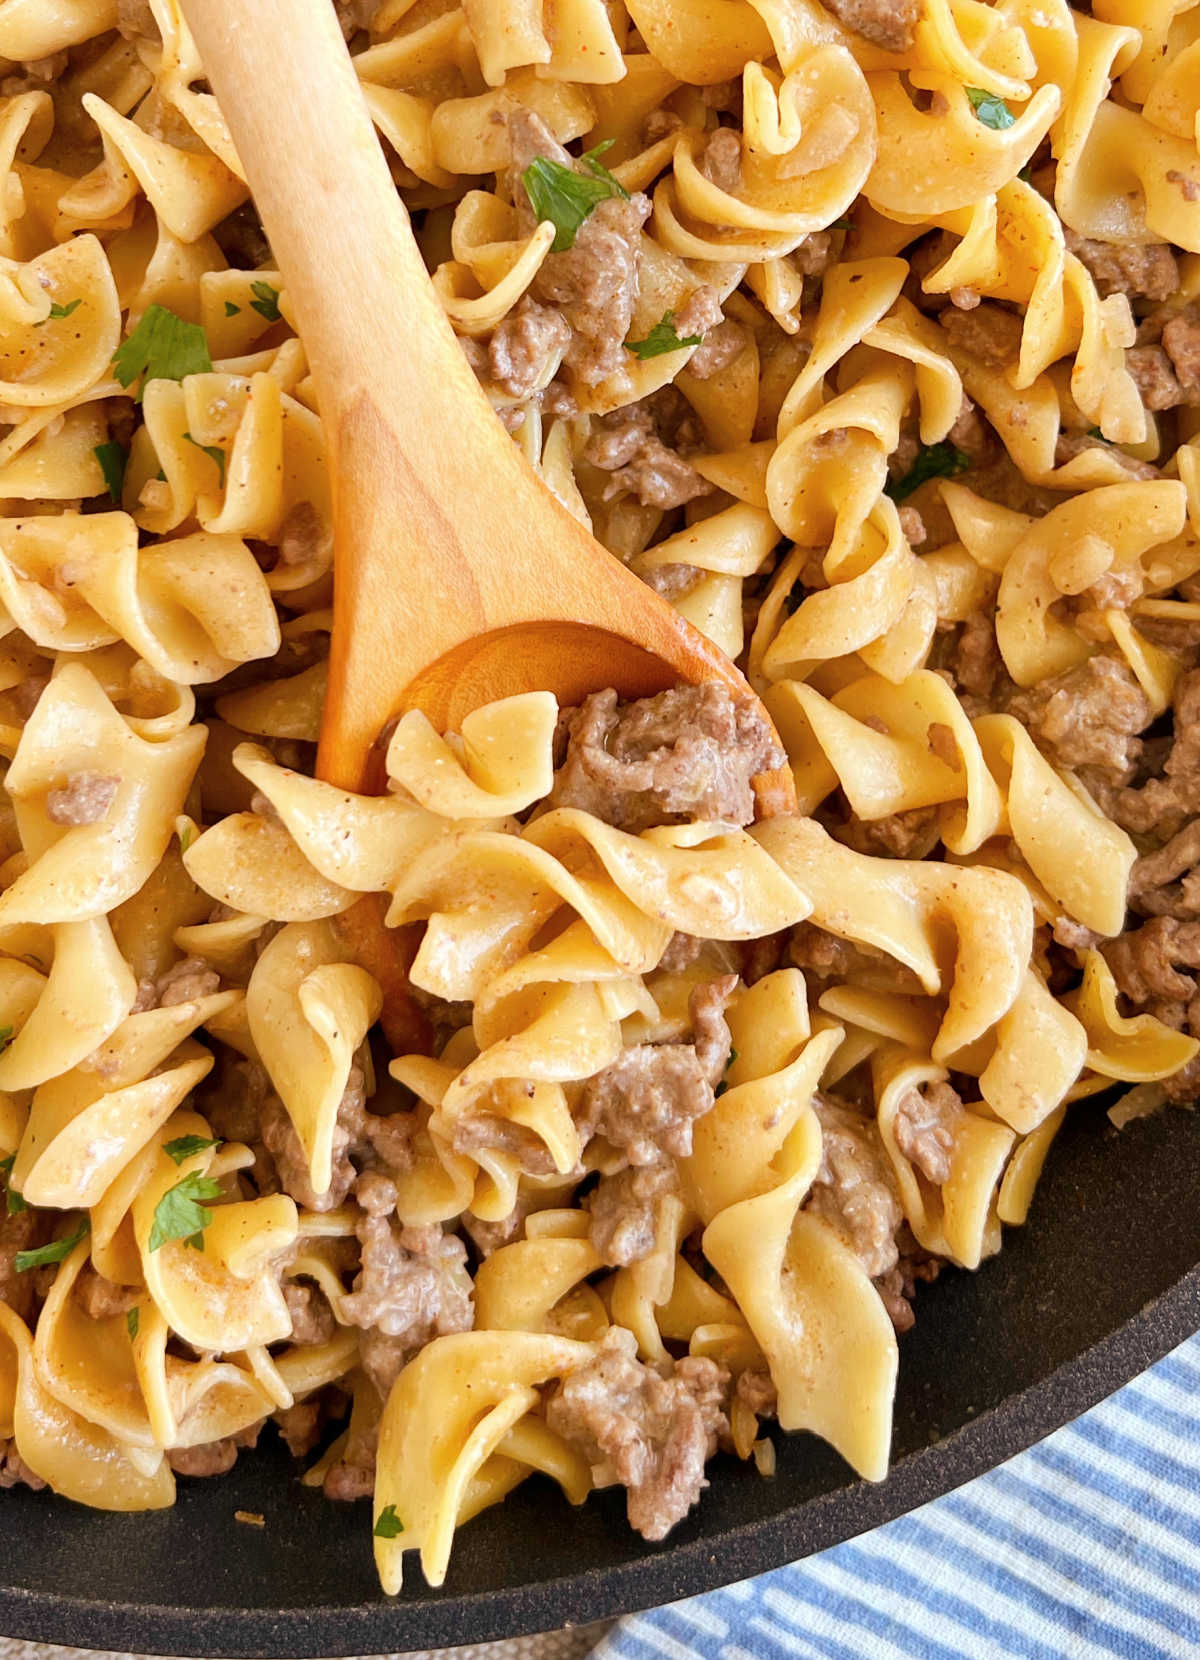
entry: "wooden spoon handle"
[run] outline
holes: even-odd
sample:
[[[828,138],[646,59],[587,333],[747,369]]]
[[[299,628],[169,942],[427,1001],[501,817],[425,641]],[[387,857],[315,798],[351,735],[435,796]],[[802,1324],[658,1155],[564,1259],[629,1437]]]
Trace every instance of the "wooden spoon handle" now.
[[[184,10],[248,177],[320,389],[323,419],[335,428],[348,410],[386,387],[388,422],[409,422],[415,435],[428,433],[431,420],[464,396],[480,393],[437,300],[388,169],[330,0],[185,0]]]

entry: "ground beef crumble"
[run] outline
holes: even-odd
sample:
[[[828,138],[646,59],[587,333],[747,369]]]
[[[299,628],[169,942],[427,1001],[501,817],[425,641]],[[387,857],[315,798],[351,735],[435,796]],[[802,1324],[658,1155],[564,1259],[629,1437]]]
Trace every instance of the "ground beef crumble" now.
[[[346,1317],[364,1332],[361,1347],[364,1369],[384,1398],[407,1359],[434,1337],[471,1329],[474,1320],[473,1283],[466,1266],[467,1250],[462,1240],[435,1225],[415,1227],[399,1224],[394,1215],[397,1195],[394,1183],[380,1172],[367,1172],[358,1182],[356,1196],[364,1211],[356,1228],[362,1249],[361,1268],[343,1308]]]
[[[603,1485],[614,1480],[626,1487],[629,1524],[647,1540],[661,1540],[693,1507],[706,1484],[704,1468],[728,1426],[724,1410],[730,1375],[712,1360],[691,1356],[665,1364],[660,1372],[636,1359],[633,1335],[617,1326],[609,1329],[596,1356],[566,1376],[549,1399],[546,1415],[549,1427],[579,1449]]]
[[[903,1217],[893,1173],[875,1123],[845,1100],[831,1094],[818,1094],[814,1103],[822,1132],[822,1161],[806,1208],[826,1222],[855,1254],[872,1280],[894,1269],[900,1257],[896,1239]]]
[[[532,282],[530,296],[542,305],[555,307],[570,333],[563,360],[568,377],[584,386],[593,386],[626,365],[626,345],[639,288],[641,228],[650,211],[650,200],[639,192],[627,197],[613,197],[600,201],[581,223],[571,248],[547,255]],[[523,227],[532,230],[536,217],[520,176],[536,158],[545,158],[573,168],[575,159],[561,146],[539,116],[523,109],[509,117],[514,172],[513,195]]]
[[[724,685],[709,683],[701,686],[676,688],[623,706],[614,690],[593,693],[578,710],[564,712],[569,744],[549,801],[556,807],[578,807],[626,831],[637,831],[657,824],[711,819],[743,826],[754,818],[753,777],[782,764],[784,757],[756,706],[736,701]]]
[[[916,25],[921,11],[921,0],[825,0],[825,8],[841,21],[845,26],[871,43],[887,51],[897,52],[906,51],[913,45]]]
[[[610,477],[601,494],[605,501],[627,494],[635,496],[642,505],[670,510],[711,493],[713,486],[689,463],[686,452],[699,446],[699,426],[675,387],[669,385],[648,397],[595,418],[584,454],[587,462]]]

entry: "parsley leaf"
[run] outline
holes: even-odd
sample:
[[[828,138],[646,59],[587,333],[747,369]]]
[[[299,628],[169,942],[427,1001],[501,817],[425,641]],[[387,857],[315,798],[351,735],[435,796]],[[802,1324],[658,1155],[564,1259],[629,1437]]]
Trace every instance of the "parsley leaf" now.
[[[192,827],[188,825],[180,835],[179,840],[180,850],[181,854],[186,853],[196,839],[196,830]]]
[[[147,382],[156,379],[181,380],[192,374],[212,372],[213,366],[204,329],[179,317],[167,308],[152,303],[143,315],[137,327],[119,347],[111,362],[117,380],[125,388],[135,387],[134,399],[141,403]]]
[[[35,326],[40,327],[51,321],[70,317],[82,302],[82,298],[77,298],[62,306],[56,302],[52,302],[48,316]]]
[[[971,465],[971,458],[945,440],[921,450],[909,472],[899,479],[891,481],[885,486],[885,492],[896,503],[903,502],[928,480],[936,478],[952,478],[968,470]]]
[[[383,1539],[393,1539],[401,1535],[404,1531],[404,1526],[398,1515],[394,1505],[387,1505],[381,1512],[374,1526],[374,1536]]]
[[[131,1341],[137,1338],[140,1324],[140,1308],[135,1306],[127,1311],[126,1318],[127,1329]]]
[[[163,1195],[156,1208],[149,1239],[149,1249],[153,1254],[169,1241],[182,1240],[199,1250],[203,1250],[203,1230],[212,1222],[212,1213],[201,1201],[217,1199],[221,1194],[221,1185],[216,1179],[193,1172],[185,1177]]]
[[[197,1153],[222,1144],[218,1138],[205,1138],[194,1135],[190,1135],[177,1138],[165,1144],[163,1150],[173,1161],[178,1166]]]
[[[966,92],[979,120],[984,126],[997,131],[1006,130],[1014,125],[1016,119],[1006,102],[998,96],[976,87],[966,87]]]
[[[15,1257],[16,1272],[25,1272],[32,1269],[62,1262],[87,1235],[91,1226],[86,1218],[74,1234],[36,1249],[18,1252]]]
[[[264,281],[257,281],[251,284],[251,291],[255,297],[250,307],[269,322],[276,322],[282,319],[278,303],[280,296],[280,291]]]
[[[6,1195],[6,1210],[9,1215],[15,1215],[27,1210],[28,1206],[22,1195],[11,1185],[11,1174],[15,1160],[15,1153],[0,1161],[0,1173],[4,1176],[7,1190]]]
[[[226,300],[224,306],[225,316],[228,318],[240,314],[242,308],[232,301]]]
[[[129,455],[122,446],[114,442],[107,442],[94,447],[93,452],[100,466],[109,494],[113,501],[119,504],[122,498],[124,478]]]
[[[539,222],[552,222],[557,230],[550,251],[562,253],[573,246],[578,231],[592,211],[602,201],[615,197],[628,198],[628,194],[616,179],[596,158],[608,148],[613,141],[607,141],[579,158],[588,171],[584,174],[549,158],[536,157],[521,175],[524,187]]]
[[[679,337],[675,330],[675,313],[667,311],[656,325],[652,327],[646,337],[639,341],[626,340],[626,348],[640,360],[645,360],[692,345],[700,344],[702,335]]]
[[[200,444],[190,433],[185,431],[184,439],[199,449],[214,462],[218,469],[221,488],[224,488],[226,472],[226,453],[218,446],[208,446]]]

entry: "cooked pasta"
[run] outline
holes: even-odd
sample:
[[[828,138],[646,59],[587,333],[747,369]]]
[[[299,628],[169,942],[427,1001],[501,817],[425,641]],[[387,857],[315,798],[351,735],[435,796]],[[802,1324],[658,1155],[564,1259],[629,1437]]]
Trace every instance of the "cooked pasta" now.
[[[369,1498],[381,1584],[398,1593],[406,1551],[441,1585],[457,1527],[540,1471],[574,1503],[619,1482],[633,1528],[658,1540],[697,1502],[718,1447],[773,1468],[769,1425],[817,1432],[865,1479],[887,1474],[894,1381],[919,1282],[981,1265],[1028,1216],[1038,1175],[1072,1103],[1126,1085],[1115,1121],[1196,1095],[1200,1063],[1200,17],[1195,0],[1005,0],[336,0],[363,92],[442,304],[492,406],[543,481],[617,556],[744,669],[776,726],[714,684],[625,704],[603,687],[573,710],[541,691],[480,707],[449,734],[410,710],[389,733],[385,793],[357,797],[314,777],[333,606],[331,509],[320,414],[285,290],[177,0],[0,0],[0,1179],[0,1487],[22,1482],[104,1510],[169,1507],[177,1479],[224,1473],[269,1424],[331,1499]],[[754,824],[753,778],[785,762],[800,812]],[[404,984],[359,950],[373,906],[395,933]]]

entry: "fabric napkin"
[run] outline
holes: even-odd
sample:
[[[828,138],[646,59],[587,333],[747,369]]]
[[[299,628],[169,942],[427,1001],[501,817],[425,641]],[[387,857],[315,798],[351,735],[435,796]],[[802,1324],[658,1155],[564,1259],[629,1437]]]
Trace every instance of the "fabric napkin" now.
[[[873,1532],[775,1572],[618,1622],[593,1650],[592,1660],[871,1660],[1092,1660],[1108,1656],[1139,1660],[1200,1655],[1200,1339],[1198,1334],[1117,1394],[995,1471]]]

